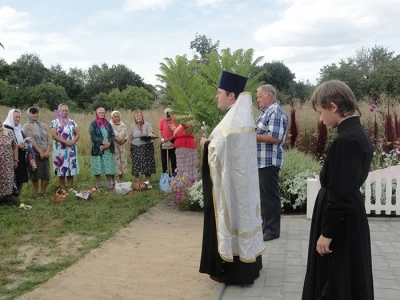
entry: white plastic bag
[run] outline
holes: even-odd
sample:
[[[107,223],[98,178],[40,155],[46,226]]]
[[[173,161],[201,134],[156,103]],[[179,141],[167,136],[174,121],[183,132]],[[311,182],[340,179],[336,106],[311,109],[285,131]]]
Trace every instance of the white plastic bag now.
[[[115,187],[116,193],[121,194],[126,194],[132,191],[132,182],[123,182],[119,183],[115,183]]]

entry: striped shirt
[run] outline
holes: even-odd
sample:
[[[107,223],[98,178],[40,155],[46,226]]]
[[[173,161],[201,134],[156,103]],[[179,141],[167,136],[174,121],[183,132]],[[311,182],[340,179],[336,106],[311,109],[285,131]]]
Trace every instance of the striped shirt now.
[[[276,101],[261,110],[259,116],[256,121],[256,134],[266,134],[281,141],[277,144],[268,144],[260,142],[257,142],[257,150],[258,168],[262,168],[271,166],[275,166],[281,168],[283,164],[283,151],[285,140],[288,124],[288,118]]]

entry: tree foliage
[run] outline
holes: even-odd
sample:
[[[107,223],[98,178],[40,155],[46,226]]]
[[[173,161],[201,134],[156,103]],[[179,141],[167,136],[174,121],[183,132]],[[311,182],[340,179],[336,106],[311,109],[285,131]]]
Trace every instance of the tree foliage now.
[[[115,99],[115,89],[124,95],[117,103],[120,108],[139,109],[149,109],[154,99],[154,87],[144,82],[143,78],[123,64],[109,66],[105,63],[100,65],[95,64],[86,70],[78,68],[72,68],[66,70],[59,64],[46,68],[37,54],[31,53],[25,53],[9,65],[4,59],[0,59],[0,104],[23,108],[36,104],[51,109],[56,108],[59,103],[68,103],[71,109],[91,110],[94,104],[104,101],[103,105],[109,105],[109,109],[119,107],[112,104]]]
[[[295,78],[295,74],[291,72],[291,70],[281,61],[274,61],[268,62],[264,64],[258,69],[265,70],[265,74],[261,79],[265,82],[272,85],[280,91],[287,91]]]
[[[186,56],[176,56],[175,59],[167,58],[160,65],[160,74],[156,75],[164,85],[160,87],[164,93],[172,100],[171,106],[175,114],[182,117],[182,121],[193,120],[198,130],[203,121],[211,128],[215,126],[220,120],[223,114],[217,107],[215,98],[220,77],[223,70],[233,72],[247,77],[251,75],[247,83],[245,90],[254,94],[257,87],[263,83],[259,80],[264,73],[263,71],[253,74],[254,67],[261,61],[262,57],[253,59],[254,53],[253,49],[244,50],[240,49],[233,52],[229,49],[224,49],[219,52],[214,51],[207,54],[207,63],[202,63],[198,64],[196,59],[188,60]]]
[[[212,39],[204,35],[200,35],[196,32],[194,40],[190,42],[190,49],[194,49],[200,56],[200,60],[205,63],[207,62],[207,55],[212,52],[214,51],[218,51],[219,45],[220,45],[220,41],[219,40],[215,43],[213,45]]]
[[[370,96],[377,101],[379,95],[383,93],[395,97],[399,95],[399,90],[398,83],[400,80],[400,56],[394,56],[394,52],[383,46],[376,45],[371,48],[362,47],[356,51],[355,55],[341,60],[338,64],[334,63],[322,67],[320,71],[319,84],[328,80],[335,79],[341,80],[347,83],[352,89],[356,97],[360,99],[365,96]]]

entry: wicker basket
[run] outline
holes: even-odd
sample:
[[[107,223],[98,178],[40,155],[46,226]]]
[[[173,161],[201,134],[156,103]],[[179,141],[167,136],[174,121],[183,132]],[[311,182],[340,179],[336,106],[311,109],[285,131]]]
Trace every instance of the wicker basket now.
[[[67,200],[68,198],[68,193],[63,189],[58,189],[55,194],[51,197],[52,201],[57,203],[61,203]]]
[[[138,191],[142,191],[147,190],[147,184],[141,181],[142,180],[136,180],[138,181],[133,182],[133,190]]]

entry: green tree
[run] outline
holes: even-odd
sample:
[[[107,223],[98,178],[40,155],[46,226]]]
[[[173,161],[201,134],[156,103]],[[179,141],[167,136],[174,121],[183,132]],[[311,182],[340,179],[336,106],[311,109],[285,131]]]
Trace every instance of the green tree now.
[[[251,73],[262,58],[261,56],[253,60],[254,50],[252,49],[245,50],[239,49],[233,52],[229,49],[224,49],[219,53],[215,51],[207,54],[207,64],[204,63],[198,64],[195,58],[189,61],[186,56],[177,56],[175,59],[167,58],[160,65],[160,73],[156,76],[164,85],[160,87],[165,95],[173,100],[171,106],[176,115],[186,116],[181,121],[192,120],[195,122],[195,128],[198,130],[204,120],[210,128],[215,126],[220,120],[223,114],[217,107],[215,97],[217,90],[219,79],[223,70],[233,72],[247,77],[253,75],[249,79],[246,86],[246,91],[252,92],[254,97],[256,88],[261,85],[260,78],[264,74],[264,70],[255,75]]]
[[[108,94],[106,100],[107,98],[106,104],[107,102],[107,108],[114,109],[121,108],[125,108],[125,104],[122,93],[120,91],[118,88],[115,88]],[[96,96],[96,97],[100,95],[104,95],[104,93],[100,93],[100,94]]]
[[[190,49],[194,49],[200,56],[200,60],[205,63],[207,62],[207,55],[213,51],[218,51],[219,45],[220,45],[220,41],[219,40],[215,43],[213,45],[212,39],[207,37],[206,35],[200,35],[196,32],[194,40],[190,42]]]
[[[108,111],[112,109],[112,105],[109,104],[109,95],[103,92],[101,92],[94,97],[92,106],[90,108],[93,110],[100,106],[104,107],[106,111]],[[119,90],[118,91],[119,93]]]
[[[3,103],[3,99],[6,95],[7,94],[9,89],[9,85],[8,82],[2,79],[0,79],[0,105],[6,105],[4,104]]]
[[[299,99],[303,102],[310,98],[315,88],[308,80],[305,83],[303,80],[297,81],[299,82],[293,81],[291,84],[289,89],[288,90],[291,97]]]
[[[12,68],[4,59],[0,58],[0,79],[2,79],[8,81],[8,79],[11,73]]]
[[[265,72],[261,79],[263,81],[274,86],[277,90],[282,91],[287,91],[295,78],[295,74],[291,72],[291,70],[281,61],[273,61],[271,62],[265,63],[261,66],[258,66],[255,68],[256,72],[261,72],[259,71],[264,70]]]
[[[362,72],[366,77],[369,74],[381,65],[386,64],[394,58],[394,51],[389,51],[389,49],[385,47],[377,45],[373,45],[375,46],[371,48],[362,47],[356,50],[356,54],[352,58],[356,67],[362,71]]]
[[[15,107],[16,105],[19,107],[26,108],[31,106],[36,105],[47,108],[51,110],[55,110],[60,103],[65,103],[74,108],[73,104],[68,97],[63,87],[55,85],[51,83],[42,83],[38,85],[33,87],[26,87],[15,85],[10,85],[1,101],[3,105]]]
[[[63,86],[59,86],[51,83],[43,83],[36,86],[31,89],[32,95],[31,101],[30,105],[36,104],[40,107],[45,107],[51,110],[57,109],[58,105],[62,103],[70,104],[70,100]]]
[[[331,80],[340,80],[348,84],[353,91],[357,99],[359,99],[365,95],[365,79],[363,72],[357,66],[352,58],[349,58],[347,61],[341,60],[338,65],[334,64],[324,66],[320,71],[320,76],[317,82],[322,83]]]
[[[26,108],[30,106],[34,103],[35,103],[35,99],[32,91],[33,87],[25,87],[17,85],[8,85],[8,89],[4,90],[2,101],[1,99],[1,104],[5,106],[15,107],[16,106],[24,108]]]
[[[400,61],[396,59],[392,60],[378,66],[373,70],[368,78],[368,82],[369,94],[377,101],[380,95],[384,93],[392,97],[399,97],[400,93]]]
[[[124,65],[123,64],[119,64],[117,65],[113,65],[110,70],[111,84],[113,88],[117,88],[121,91],[130,86],[145,87],[145,84],[143,80],[140,76]]]
[[[129,86],[121,92],[124,103],[124,108],[132,110],[140,109],[141,110],[146,110],[150,109],[154,98],[154,95],[147,90],[143,87],[131,86]]]
[[[109,94],[113,89],[125,90],[124,89],[129,86],[135,86],[144,87],[145,85],[142,78],[124,65],[120,64],[118,65],[114,65],[110,68],[105,62],[100,66],[95,64],[90,67],[87,71],[87,81],[84,88],[85,92],[92,98],[101,92]]]
[[[92,98],[101,92],[108,93],[113,89],[111,77],[111,72],[107,64],[105,62],[100,66],[95,64],[90,67],[87,71],[87,82],[84,88],[86,93]]]
[[[12,67],[10,77],[9,75],[8,82],[11,84],[15,84],[26,87],[30,86],[31,87],[48,81],[49,77],[49,71],[43,64],[39,56],[34,54],[25,53],[19,58],[11,64]]]
[[[70,75],[64,70],[62,68],[60,64],[53,66],[52,65],[49,71],[50,71],[50,80],[53,84],[58,85],[64,87],[65,90],[67,94],[70,99],[76,102],[78,95],[80,95],[83,91],[84,87],[79,81],[79,79],[74,77]],[[79,103],[76,104],[79,105]]]
[[[349,57],[345,60],[343,59],[337,64],[325,65],[320,71],[319,84],[328,80],[335,79],[341,80],[347,83],[352,89],[356,97],[360,99],[364,96],[369,95],[376,97],[378,92],[386,92],[391,93],[391,91],[382,91],[383,86],[379,78],[373,75],[376,70],[380,69],[379,73],[383,75],[382,66],[390,66],[395,68],[396,64],[392,65],[388,64],[392,61],[400,61],[399,57],[394,57],[394,52],[383,46],[376,45],[370,49],[364,47],[357,49],[355,55]]]

